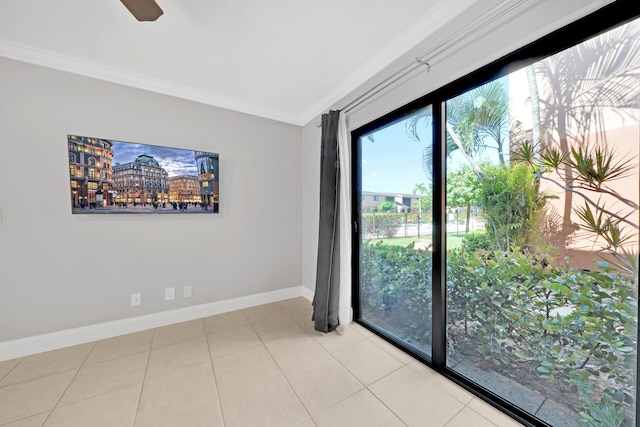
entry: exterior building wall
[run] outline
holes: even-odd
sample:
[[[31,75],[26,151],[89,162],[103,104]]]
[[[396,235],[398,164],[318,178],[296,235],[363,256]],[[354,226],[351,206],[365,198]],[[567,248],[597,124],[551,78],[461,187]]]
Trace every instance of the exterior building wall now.
[[[113,166],[113,170],[114,186],[118,194],[117,201],[119,203],[148,204],[157,202],[163,203],[169,202],[169,183],[168,174],[158,163],[153,157],[146,154],[145,153],[132,162]]]
[[[69,163],[71,186],[72,207],[87,207],[106,206],[113,203],[116,196],[112,172],[112,161],[113,157],[112,144],[109,140],[68,135],[69,151]]]
[[[361,208],[361,212],[372,212],[377,211],[380,204],[386,201],[390,201],[396,203],[396,212],[411,212],[411,206],[416,205],[419,199],[418,195],[414,195],[387,193],[366,192],[362,191]]]
[[[200,201],[203,207],[212,207],[215,213],[217,212],[219,207],[219,181],[218,177],[219,161],[219,157],[218,153],[195,151],[195,159],[197,164],[200,195]]]
[[[606,130],[600,132],[594,125],[589,129],[579,131],[572,126],[566,130],[568,135],[575,135],[568,142],[569,147],[581,147],[588,151],[596,147],[606,148],[615,153],[614,164],[627,160],[636,168],[625,176],[606,183],[608,189],[626,198],[638,206],[640,199],[640,181],[638,167],[640,156],[640,112],[636,109],[627,109],[623,111],[603,110],[603,123],[597,123]],[[593,267],[593,262],[601,257],[607,259],[605,252],[601,250],[606,244],[596,239],[594,234],[580,227],[581,221],[575,210],[585,206],[585,199],[577,194],[573,195],[569,217],[564,215],[566,195],[565,190],[548,180],[542,179],[540,183],[540,191],[558,197],[547,201],[547,221],[546,234],[557,251],[559,259],[567,256],[574,267],[588,269]],[[510,122],[520,122],[529,136],[533,125],[528,85],[524,69],[509,75]],[[632,223],[639,223],[638,211],[624,204],[616,197],[587,190],[579,190],[592,201],[621,216],[628,216]],[[624,231],[635,235],[624,248],[638,252],[638,233],[629,226]],[[547,134],[544,138],[557,147],[558,134]],[[543,174],[561,183],[563,178],[554,172],[548,172]]]
[[[540,187],[540,191],[559,197],[548,201],[548,214],[555,218],[556,226],[570,225],[573,232],[569,234],[559,233],[553,240],[554,244],[562,253],[570,258],[574,266],[587,269],[592,267],[593,261],[598,259],[594,252],[598,252],[603,258],[608,259],[602,249],[606,243],[595,238],[594,234],[580,228],[581,221],[576,212],[576,208],[584,207],[585,199],[577,195],[573,195],[571,214],[569,218],[563,218],[566,197],[566,193],[556,185],[550,182],[542,180]],[[634,172],[615,180],[607,182],[607,187],[614,192],[621,195],[637,205],[640,204],[640,179],[637,167],[640,157],[640,126],[636,124],[621,128],[606,130],[606,136],[607,146],[615,152],[615,163],[629,160],[636,168]],[[639,222],[638,211],[624,204],[617,197],[582,189],[580,192],[599,205],[623,217],[627,217],[636,224]],[[624,228],[624,232],[634,234],[632,239],[624,247],[628,250],[638,252],[637,230],[633,230],[629,226]],[[593,143],[591,134],[586,140]],[[579,143],[570,140],[570,146]]]
[[[169,178],[169,202],[186,202],[193,203],[201,201],[199,180],[197,176],[178,176]]]

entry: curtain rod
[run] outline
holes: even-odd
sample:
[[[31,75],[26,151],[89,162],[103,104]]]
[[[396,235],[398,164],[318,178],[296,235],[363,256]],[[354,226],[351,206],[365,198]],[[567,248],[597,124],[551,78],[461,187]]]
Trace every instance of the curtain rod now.
[[[489,16],[503,5],[505,1],[487,11],[473,21],[472,25],[464,28],[455,33],[453,37],[443,42],[432,50],[424,54],[408,64],[349,103],[340,110],[345,113],[351,111],[416,70],[427,68],[427,72],[431,72],[431,62],[444,51],[446,51],[460,44],[474,35],[479,31],[495,22],[514,9],[518,7],[528,0],[521,0],[514,2],[510,0],[505,0],[513,4],[493,16]],[[316,126],[321,128],[321,122],[317,121]]]

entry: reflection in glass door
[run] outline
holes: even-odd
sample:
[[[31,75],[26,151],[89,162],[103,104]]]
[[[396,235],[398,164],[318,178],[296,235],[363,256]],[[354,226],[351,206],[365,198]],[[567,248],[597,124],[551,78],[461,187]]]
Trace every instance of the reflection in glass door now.
[[[640,21],[635,21],[446,101],[447,143],[447,234],[446,243],[448,368],[552,425],[575,425],[577,420],[587,425],[635,425],[637,327],[639,156],[640,127],[638,73],[640,65]]]
[[[431,107],[427,107],[361,136],[358,142],[361,154],[360,177],[361,187],[360,214],[360,287],[359,292],[360,320],[383,333],[405,342],[428,356],[431,352],[431,301],[432,189],[432,136]]]

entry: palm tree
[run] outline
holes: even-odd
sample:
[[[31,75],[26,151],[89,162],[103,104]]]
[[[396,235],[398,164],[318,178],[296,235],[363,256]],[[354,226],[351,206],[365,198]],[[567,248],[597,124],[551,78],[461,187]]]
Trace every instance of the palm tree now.
[[[617,267],[637,279],[638,269],[637,251],[626,249],[637,238],[638,224],[635,220],[639,207],[636,202],[615,191],[610,185],[612,181],[637,172],[637,159],[617,157],[615,148],[608,146],[606,123],[612,114],[629,117],[631,123],[638,123],[634,115],[640,107],[638,84],[640,76],[640,21],[635,20],[530,66],[535,72],[535,80],[529,77],[530,89],[539,88],[539,121],[533,111],[534,132],[537,127],[546,131],[539,141],[524,144],[514,152],[515,157],[534,165],[538,178],[550,182],[565,192],[562,230],[559,236],[562,242],[579,227],[570,220],[573,211],[580,222],[580,229],[599,237],[606,245],[602,248],[613,256]],[[627,207],[620,209],[608,206],[599,195],[606,195]],[[584,203],[574,207],[576,195]],[[553,170],[560,179],[548,176]],[[532,90],[531,100],[533,105],[535,95]]]
[[[636,21],[617,28],[550,57],[533,65],[541,91],[540,98],[541,128],[546,130],[544,145],[557,145],[563,155],[568,155],[572,152],[568,141],[574,141],[585,148],[591,144],[607,146],[604,112],[614,112],[618,114],[626,114],[632,109],[640,108],[640,99],[638,95],[638,81],[640,70],[640,22]],[[572,192],[566,192],[563,217],[569,219],[572,211],[573,197]],[[575,179],[572,167],[564,167],[563,174],[564,184],[569,184]],[[563,225],[563,231],[568,234],[574,231],[575,225],[569,222]]]
[[[422,213],[421,204],[422,204],[421,200],[421,196],[427,193],[427,188],[424,183],[418,183],[420,184],[416,184],[413,190],[413,194],[419,196],[418,199],[418,210],[419,208],[418,217],[418,225],[417,223],[418,229],[418,237],[420,237],[420,226]]]
[[[477,128],[480,140],[484,142],[480,145],[485,148],[495,148],[498,152],[498,157],[500,164],[505,165],[505,160],[504,145],[509,143],[509,138],[510,121],[509,112],[509,103],[508,94],[504,84],[497,79],[477,88],[472,92],[472,96],[475,96],[474,103],[473,117],[470,118]]]
[[[534,153],[535,160],[539,161],[539,153],[541,142],[541,135],[540,100],[538,87],[534,64],[525,67],[526,76],[529,88],[531,108],[532,108],[532,135],[533,146],[537,149]]]
[[[563,222],[560,238],[568,236],[578,228],[571,221],[572,211],[580,218],[589,216],[588,208],[574,207],[575,184],[581,178],[578,165],[566,160],[576,161],[576,154],[585,153],[590,157],[598,147],[607,147],[605,122],[609,114],[618,114],[637,123],[635,115],[640,107],[640,99],[637,94],[640,75],[640,21],[636,20],[607,32],[527,67],[527,73],[533,117],[533,156],[530,160],[536,163],[545,162],[541,156],[542,148],[557,148],[557,162],[547,158],[546,163],[557,166],[562,178],[557,184],[565,191],[563,218],[568,221]],[[460,152],[481,180],[484,175],[476,160],[478,154],[489,148],[497,149],[500,162],[505,164],[505,147],[509,142],[509,101],[501,82],[493,81],[447,101],[447,153]],[[407,121],[406,130],[411,137],[417,139],[417,125],[423,121],[430,127],[432,118],[430,109]],[[607,229],[617,231],[609,223],[620,221],[630,226],[628,219],[614,216],[615,212],[603,210],[598,201],[590,206],[598,210],[592,215],[610,215],[610,221],[605,224]],[[430,178],[433,151],[431,146],[423,151],[423,168]],[[637,207],[626,204],[637,212]],[[637,231],[637,224],[630,225]],[[602,152],[606,161],[606,152]]]
[[[484,175],[475,157],[486,149],[497,149],[499,162],[505,165],[505,144],[508,144],[509,134],[509,109],[508,94],[503,83],[496,80],[464,93],[447,101],[446,106],[447,156],[457,151],[463,155],[468,163],[480,178]],[[406,133],[415,140],[419,142],[418,129],[418,124],[423,121],[427,127],[431,125],[432,115],[431,108],[413,116],[406,122]],[[429,178],[432,173],[431,167],[432,163],[433,151],[432,146],[427,146],[423,153],[423,169]]]

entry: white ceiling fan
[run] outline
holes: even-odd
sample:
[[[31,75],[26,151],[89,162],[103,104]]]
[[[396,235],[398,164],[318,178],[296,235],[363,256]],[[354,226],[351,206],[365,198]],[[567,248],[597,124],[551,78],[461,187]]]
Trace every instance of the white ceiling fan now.
[[[154,21],[158,19],[163,13],[162,9],[158,5],[154,0],[120,0],[125,6],[132,14],[138,21]]]

